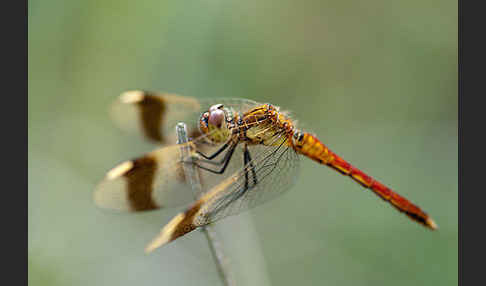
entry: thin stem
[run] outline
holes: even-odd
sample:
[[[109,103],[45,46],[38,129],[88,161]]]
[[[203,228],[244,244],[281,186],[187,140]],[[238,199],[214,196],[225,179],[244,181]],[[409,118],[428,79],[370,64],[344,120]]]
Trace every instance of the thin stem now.
[[[210,251],[214,259],[217,269],[222,281],[225,286],[235,286],[234,280],[231,277],[226,257],[223,252],[220,242],[217,238],[215,231],[208,225],[201,227],[201,230],[204,234],[208,243]],[[202,194],[202,188],[195,164],[183,164],[184,172],[189,184],[190,184],[195,198]],[[183,144],[188,142],[187,129],[186,124],[181,122],[177,124],[176,128],[177,138],[178,138],[177,143],[182,144],[180,149],[181,153],[181,158],[193,158],[190,153],[191,152],[189,144]]]

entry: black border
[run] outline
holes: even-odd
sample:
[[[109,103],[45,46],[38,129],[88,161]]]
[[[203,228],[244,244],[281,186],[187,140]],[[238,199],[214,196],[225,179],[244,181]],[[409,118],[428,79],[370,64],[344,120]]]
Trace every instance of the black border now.
[[[485,54],[486,50],[485,37],[484,9],[480,8],[481,1],[458,1],[458,88],[459,94],[458,98],[459,146],[458,152],[459,156],[458,176],[459,188],[458,192],[459,202],[459,216],[458,277],[460,285],[482,285],[486,282],[483,274],[485,270],[484,263],[484,246],[486,238],[483,234],[485,223],[483,218],[486,201],[485,197],[486,189],[484,181],[486,174],[484,166],[485,142],[483,138],[486,128],[485,124],[486,106],[485,100],[486,92],[484,88],[485,76],[484,70],[486,66]]]
[[[28,35],[27,31],[28,23],[28,16],[27,1],[12,1],[3,3],[1,11],[0,24],[2,28],[2,56],[1,67],[3,71],[1,102],[2,110],[0,118],[2,125],[1,142],[5,145],[2,149],[3,160],[1,171],[3,186],[1,190],[2,194],[1,199],[3,203],[2,212],[2,240],[2,255],[4,264],[2,274],[2,279],[5,284],[28,285],[28,275],[27,261],[28,253],[28,189],[28,175],[27,171],[28,163],[28,65],[27,61],[28,53]]]

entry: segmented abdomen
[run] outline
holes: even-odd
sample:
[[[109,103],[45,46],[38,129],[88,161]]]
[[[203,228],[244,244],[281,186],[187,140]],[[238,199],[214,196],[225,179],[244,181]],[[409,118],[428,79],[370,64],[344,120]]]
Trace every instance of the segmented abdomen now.
[[[350,164],[327,148],[321,141],[314,136],[308,133],[303,133],[301,138],[298,142],[294,143],[294,148],[298,152],[322,164],[328,165],[343,174],[349,176],[354,180],[363,186],[370,189],[381,198],[390,203],[401,212],[403,212],[412,219],[432,229],[436,229],[437,226],[433,220],[422,210],[417,206],[408,200],[384,185]]]

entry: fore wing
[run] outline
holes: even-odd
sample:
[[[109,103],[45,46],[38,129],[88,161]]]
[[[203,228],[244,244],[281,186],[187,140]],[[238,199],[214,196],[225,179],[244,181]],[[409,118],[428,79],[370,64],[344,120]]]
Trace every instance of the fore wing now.
[[[218,104],[223,104],[233,108],[238,111],[244,111],[259,104],[251,100],[241,99],[200,99],[173,94],[158,92],[142,91],[137,90],[125,92],[118,97],[116,101],[112,104],[111,113],[112,118],[121,129],[134,133],[154,143],[171,145],[176,143],[176,139],[174,129],[178,122],[182,122],[186,123],[188,130],[188,137],[195,138],[201,135],[198,129],[198,120],[202,113],[208,110],[211,105]]]
[[[113,103],[111,110],[111,115],[119,127],[125,130],[134,131],[144,138],[156,143],[162,143],[171,144],[175,143],[174,128],[178,121],[183,121],[189,123],[196,122],[198,115],[202,109],[201,103],[195,98],[166,93],[159,93],[144,91],[127,91],[120,95],[117,100]],[[191,123],[189,132],[197,132],[197,127]]]
[[[215,165],[211,162],[207,162],[196,154],[196,150],[205,154],[211,154],[221,148],[225,143],[217,144],[211,144],[205,138],[208,134],[193,139],[189,143],[169,145],[155,150],[140,157],[121,163],[108,172],[101,182],[97,186],[94,193],[94,200],[99,207],[124,211],[141,211],[152,210],[164,207],[173,207],[194,201],[195,198],[191,187],[186,179],[182,162],[190,162],[194,159],[198,166],[214,169],[219,169],[223,165]],[[202,193],[206,192],[243,167],[243,157],[242,144],[238,144],[233,151],[233,155],[226,168],[225,172],[221,174],[207,171],[196,167],[200,179]],[[212,161],[220,161],[228,153],[228,149]],[[189,147],[189,153],[183,156],[181,152],[184,147]],[[255,148],[253,153],[257,156],[259,149]]]
[[[196,150],[209,155],[220,148],[224,144],[212,145],[205,140],[205,135],[202,135],[185,144],[176,144],[162,147],[136,158],[121,163],[110,170],[96,187],[94,194],[94,201],[101,208],[133,212],[153,210],[165,207],[173,207],[193,202],[195,198],[184,171],[183,162],[195,162],[202,166],[210,168],[220,168],[198,160],[201,157],[196,154]],[[243,166],[243,155],[241,146],[237,146],[226,171],[222,174],[213,173],[196,167],[200,180],[203,194],[235,172]],[[183,158],[182,148],[190,147],[188,153]],[[225,156],[226,152],[222,152],[216,161]]]

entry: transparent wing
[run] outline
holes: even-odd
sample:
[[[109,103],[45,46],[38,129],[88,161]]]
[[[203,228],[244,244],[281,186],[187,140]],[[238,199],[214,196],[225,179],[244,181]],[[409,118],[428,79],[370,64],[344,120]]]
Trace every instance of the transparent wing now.
[[[287,146],[286,138],[278,138],[282,143],[274,146],[253,146],[252,151],[255,156],[252,160],[237,172],[233,173],[213,187],[196,201],[184,212],[176,216],[162,229],[160,234],[147,246],[146,251],[149,252],[197,228],[219,220],[228,216],[237,214],[268,201],[288,190],[294,185],[298,174],[299,166],[299,157],[293,149]]]
[[[161,93],[145,91],[127,91],[121,95],[113,104],[111,108],[111,116],[115,122],[121,129],[136,133],[146,139],[154,143],[171,144],[175,144],[176,140],[174,129],[178,122],[183,122],[187,124],[189,137],[195,138],[200,135],[198,128],[198,120],[202,113],[208,110],[210,106],[220,103],[233,108],[237,111],[245,111],[259,104],[251,100],[241,99],[199,99],[166,93]]]
[[[199,223],[203,225],[214,222],[228,216],[238,214],[268,201],[288,190],[294,185],[298,175],[299,165],[299,155],[293,150],[283,144],[279,146],[256,146],[252,149],[256,148],[265,150],[258,150],[259,155],[251,163],[246,165],[243,169],[229,177],[209,191],[206,195],[201,198],[206,201],[201,205],[201,212],[205,214],[200,218]]]
[[[193,158],[201,185],[201,189],[202,193],[198,194],[199,197],[210,191],[224,180],[236,173],[241,172],[246,164],[245,159],[245,149],[248,154],[248,160],[254,160],[261,157],[266,153],[276,150],[276,146],[254,145],[248,145],[243,141],[239,141],[233,142],[231,138],[227,143],[215,145],[209,144],[200,138],[192,141],[196,147],[197,151],[207,155],[214,154],[225,145],[228,147],[216,157],[209,162],[197,154],[195,159]],[[273,128],[272,124],[266,128],[264,127],[253,132],[256,137],[258,133],[264,133],[260,136],[265,137],[263,134]],[[269,141],[274,140],[274,143],[284,144],[285,137],[282,135],[272,137]],[[249,175],[252,176],[251,180],[258,179],[258,175],[254,176],[255,170]],[[225,168],[224,160],[230,155],[228,164]],[[260,121],[254,125],[260,124],[266,126],[266,121]],[[252,124],[245,124],[246,128],[252,125]],[[236,144],[232,150],[232,144]],[[223,174],[218,172],[224,170]],[[275,132],[272,129],[269,133]],[[255,164],[251,161],[250,165]],[[213,171],[208,171],[208,169]]]

